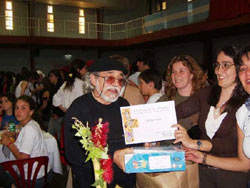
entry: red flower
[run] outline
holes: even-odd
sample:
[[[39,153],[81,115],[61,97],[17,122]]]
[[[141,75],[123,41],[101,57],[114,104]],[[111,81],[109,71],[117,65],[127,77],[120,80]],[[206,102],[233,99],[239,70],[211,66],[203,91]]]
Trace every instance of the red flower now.
[[[101,167],[104,171],[102,175],[104,180],[108,183],[110,184],[112,182],[113,176],[112,161],[112,159],[110,158],[106,159],[101,159],[100,161]]]
[[[105,147],[107,147],[107,141],[109,130],[109,124],[110,123],[106,122],[102,124],[101,121],[103,121],[99,119],[99,123],[91,129],[91,139],[95,147],[97,147],[103,149],[103,151],[105,151]],[[103,169],[102,177],[104,181],[110,184],[112,182],[113,178],[112,160],[109,155],[109,158],[107,159],[99,159],[100,164],[101,166],[102,171]]]
[[[98,147],[102,147],[102,148],[106,147],[107,143],[107,137],[109,130],[109,124],[110,123],[106,122],[100,126],[99,124],[98,124],[92,128],[91,132],[92,134],[92,140],[95,146]]]

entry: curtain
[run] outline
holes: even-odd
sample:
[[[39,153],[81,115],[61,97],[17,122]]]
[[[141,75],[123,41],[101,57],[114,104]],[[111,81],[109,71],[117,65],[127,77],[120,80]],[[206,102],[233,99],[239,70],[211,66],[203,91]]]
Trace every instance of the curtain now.
[[[215,20],[228,19],[232,18],[245,14],[250,13],[250,0],[210,0],[210,7],[209,16],[209,20]]]

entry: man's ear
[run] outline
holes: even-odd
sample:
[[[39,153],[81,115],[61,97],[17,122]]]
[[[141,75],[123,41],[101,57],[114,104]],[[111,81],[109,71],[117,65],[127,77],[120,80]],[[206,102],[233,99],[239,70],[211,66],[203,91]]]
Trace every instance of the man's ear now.
[[[32,118],[32,116],[34,112],[34,110],[30,110],[29,114]]]
[[[96,81],[96,76],[95,75],[91,73],[90,76],[90,81],[91,85],[95,86],[96,84],[95,85]]]

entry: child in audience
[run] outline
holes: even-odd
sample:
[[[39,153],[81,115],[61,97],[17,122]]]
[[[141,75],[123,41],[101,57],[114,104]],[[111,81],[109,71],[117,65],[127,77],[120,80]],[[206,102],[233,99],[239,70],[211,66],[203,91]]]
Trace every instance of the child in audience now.
[[[8,128],[6,127],[11,123],[15,123],[13,124],[18,125],[19,123],[15,117],[14,112],[14,105],[15,99],[16,99],[14,94],[8,93],[10,94],[6,94],[2,95],[1,99],[2,101],[2,107],[4,114],[2,118],[1,126],[1,130]]]
[[[15,115],[20,124],[22,128],[16,140],[14,140],[9,136],[7,131],[2,134],[2,145],[7,146],[14,156],[16,160],[25,159],[42,156],[48,156],[48,153],[45,144],[42,132],[39,125],[33,118],[35,110],[35,103],[33,99],[29,96],[24,95],[18,98],[15,104]],[[37,176],[36,187],[42,187],[44,182],[44,171],[42,167]],[[50,163],[48,167],[48,173],[50,170],[49,177],[51,180],[52,174]],[[26,173],[28,169],[24,167]]]
[[[148,104],[151,103],[155,103],[162,95],[160,92],[162,85],[162,78],[160,73],[159,72],[159,71],[152,69],[148,69],[144,71],[139,75],[139,84],[140,92],[141,92],[143,96],[147,96],[149,97],[146,103]]]

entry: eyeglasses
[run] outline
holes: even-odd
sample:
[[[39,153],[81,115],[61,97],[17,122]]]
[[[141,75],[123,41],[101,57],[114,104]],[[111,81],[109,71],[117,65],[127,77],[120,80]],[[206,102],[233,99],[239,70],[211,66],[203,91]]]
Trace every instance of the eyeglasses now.
[[[118,84],[122,87],[126,85],[127,84],[127,80],[123,78],[118,78],[118,79],[112,76],[108,76],[104,77],[106,76],[94,75],[98,77],[104,78],[105,83],[110,84],[112,84],[116,81],[114,80],[118,80]]]
[[[225,62],[219,63],[217,62],[213,64],[213,66],[215,70],[219,70],[220,68],[224,71],[227,71],[230,67],[236,65],[230,62]]]

